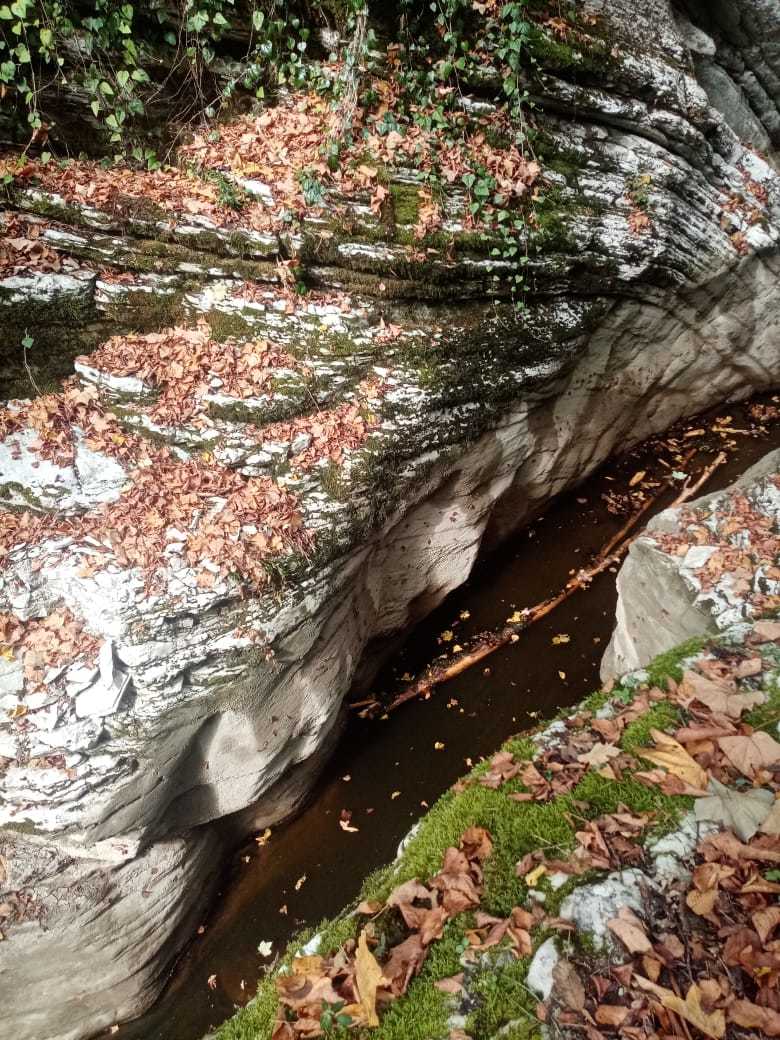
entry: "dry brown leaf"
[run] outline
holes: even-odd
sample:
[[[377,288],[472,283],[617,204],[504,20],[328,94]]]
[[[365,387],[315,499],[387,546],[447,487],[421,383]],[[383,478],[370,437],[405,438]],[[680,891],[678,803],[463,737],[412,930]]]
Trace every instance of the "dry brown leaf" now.
[[[435,981],[433,986],[437,989],[448,994],[456,994],[461,992],[463,988],[464,973],[461,972],[453,976]]]
[[[734,1001],[729,1007],[727,1012],[729,1022],[746,1029],[756,1029],[762,1034],[769,1037],[780,1037],[780,1012],[767,1007],[761,1007],[745,999]]]
[[[753,634],[759,642],[763,642],[780,641],[780,621],[766,620],[762,620],[755,623],[753,627]]]
[[[617,756],[621,753],[621,749],[615,745],[598,742],[587,752],[577,755],[577,761],[583,763],[596,767],[603,766],[612,758]]]
[[[683,679],[678,688],[678,697],[684,704],[694,700],[703,704],[716,714],[723,714],[735,719],[740,719],[743,713],[758,705],[765,703],[767,697],[763,692],[737,693],[734,680],[711,679],[689,669],[683,674]]]
[[[631,953],[648,953],[652,951],[652,945],[647,936],[643,922],[627,907],[621,907],[617,917],[608,921],[607,926]]]
[[[762,823],[760,829],[761,833],[772,835],[780,835],[780,799],[776,799],[767,816]]]
[[[774,905],[755,911],[752,915],[751,919],[755,929],[763,943],[767,943],[775,929],[780,923],[780,905]]]
[[[720,1040],[725,1034],[726,1029],[725,1016],[723,1010],[716,1010],[710,1013],[705,1012],[702,1006],[702,994],[698,985],[694,983],[689,989],[684,1000],[672,991],[638,975],[634,979],[642,989],[653,994],[663,1006],[679,1015],[696,1028],[716,1040]]]
[[[759,770],[768,768],[780,763],[780,744],[766,732],[758,730],[748,736],[744,735],[723,737],[718,739],[718,745],[729,760],[742,774],[749,778],[753,778]]]
[[[629,1013],[629,1008],[618,1005],[600,1004],[596,1007],[595,1014],[595,1019],[598,1024],[613,1028],[619,1028],[624,1022]]]
[[[580,1012],[585,1008],[586,998],[584,986],[575,968],[568,960],[563,959],[558,961],[553,970],[553,992],[559,1002],[574,1011]]]
[[[637,749],[637,754],[651,762],[662,767],[681,779],[690,786],[702,791],[707,788],[708,776],[704,769],[692,758],[681,744],[673,738],[659,730],[653,729],[651,735],[656,745],[656,749],[641,748]]]
[[[694,913],[701,917],[710,918],[713,910],[718,898],[718,893],[717,889],[713,889],[703,892],[693,889],[686,895],[686,904]],[[713,919],[717,924],[717,918]]]
[[[379,1026],[379,1021],[376,1009],[376,993],[378,988],[388,984],[376,959],[368,948],[365,929],[360,933],[355,961],[355,981],[365,1021],[369,1028]]]

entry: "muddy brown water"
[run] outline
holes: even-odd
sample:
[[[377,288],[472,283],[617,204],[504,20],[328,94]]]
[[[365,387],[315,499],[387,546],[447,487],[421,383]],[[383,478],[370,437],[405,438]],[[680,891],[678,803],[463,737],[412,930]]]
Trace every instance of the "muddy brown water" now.
[[[387,718],[370,721],[352,717],[337,750],[301,815],[274,831],[264,847],[252,841],[238,851],[227,868],[214,906],[176,967],[162,997],[148,1014],[113,1033],[114,1040],[198,1040],[250,999],[270,960],[258,954],[258,943],[270,941],[278,954],[297,931],[335,914],[356,896],[365,875],[394,857],[397,846],[424,810],[480,757],[492,754],[507,737],[535,725],[537,719],[578,701],[599,685],[599,663],[614,624],[615,572],[605,574],[522,635],[518,642],[487,659],[488,675],[480,665],[442,686],[429,701],[414,701]],[[658,442],[651,442],[608,464],[574,490],[558,498],[543,515],[475,569],[473,576],[416,629],[373,684],[376,691],[400,690],[403,673],[412,673],[458,641],[502,624],[512,611],[536,603],[555,591],[620,529],[627,518],[607,511],[603,495],[625,492],[631,476],[639,470],[662,474],[658,456],[672,457]],[[705,443],[714,450],[725,438],[737,447],[704,490],[723,488],[769,451],[780,446],[780,422],[775,421],[765,433],[724,438],[709,431]],[[680,430],[711,429],[718,417],[731,416],[733,428],[746,430],[752,425],[748,405],[728,405],[684,425]],[[349,834],[339,827],[340,813],[346,808],[357,831]],[[688,469],[699,468],[715,456],[703,452]],[[569,643],[552,644],[554,634],[569,634]],[[674,496],[670,491],[652,512],[665,507]],[[702,438],[682,438],[680,445],[701,444]],[[441,634],[450,631],[454,639],[442,642]]]

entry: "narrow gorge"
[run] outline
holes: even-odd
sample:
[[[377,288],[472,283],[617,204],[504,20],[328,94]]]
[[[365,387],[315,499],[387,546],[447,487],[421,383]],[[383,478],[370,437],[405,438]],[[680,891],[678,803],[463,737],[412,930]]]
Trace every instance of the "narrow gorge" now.
[[[776,390],[780,381],[780,1],[584,0],[575,4],[451,0],[437,4],[202,4],[206,23],[193,23],[195,5],[111,16],[136,18],[134,72],[91,94],[76,73],[102,37],[75,2],[61,48],[64,77],[25,91],[6,66],[24,66],[11,26],[38,36],[47,69],[49,5],[22,0],[0,10],[2,36],[0,274],[0,949],[5,1024],[14,1040],[81,1040],[149,1010],[212,901],[228,855],[243,840],[290,817],[305,803],[340,737],[348,695],[361,696],[404,637],[468,579],[475,564],[613,458],[693,415]],[[690,583],[642,536],[619,575],[618,625],[604,663],[603,680],[637,670],[684,639],[775,615],[778,599],[776,452],[764,466],[753,504],[770,519],[757,607],[743,610],[726,588],[717,608],[693,604]],[[279,82],[260,88],[254,64],[281,47]],[[153,35],[152,15],[175,22],[176,64]],[[29,93],[35,107],[23,132],[17,121]],[[135,89],[125,117],[107,107]],[[223,109],[205,103],[215,83],[224,94]],[[262,1023],[235,1037],[271,1036]],[[185,63],[198,74],[177,84]]]

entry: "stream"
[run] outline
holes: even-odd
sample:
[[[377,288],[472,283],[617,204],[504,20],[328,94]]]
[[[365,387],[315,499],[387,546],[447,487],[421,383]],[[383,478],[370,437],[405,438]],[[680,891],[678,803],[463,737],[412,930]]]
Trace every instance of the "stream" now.
[[[253,997],[259,977],[296,931],[334,914],[355,897],[365,875],[394,857],[399,842],[429,805],[479,758],[493,753],[508,736],[535,725],[537,720],[579,700],[599,685],[599,664],[613,627],[616,597],[614,568],[523,634],[517,643],[443,686],[429,700],[412,702],[388,717],[366,721],[353,712],[340,743],[303,813],[274,831],[263,846],[252,840],[236,853],[226,870],[214,906],[176,967],[165,993],[148,1014],[110,1034],[118,1040],[198,1040]],[[559,589],[625,522],[627,513],[610,512],[603,496],[625,494],[632,476],[645,469],[647,480],[668,470],[657,459],[672,458],[667,434],[607,464],[577,488],[556,500],[542,516],[478,566],[469,580],[413,631],[371,688],[391,694],[428,661],[478,632],[499,626],[516,609],[532,605]],[[724,487],[769,451],[780,446],[780,421],[775,420],[764,433],[755,431],[755,410],[748,404],[725,406],[676,428],[680,452],[695,444],[704,447],[688,471],[701,468],[725,442],[737,445],[702,493]],[[355,833],[343,831],[339,824],[341,810],[350,810]],[[273,943],[273,956],[264,959],[257,950],[259,942]],[[672,501],[674,491],[668,492],[645,519]],[[735,434],[712,431],[717,426],[733,426]],[[569,642],[552,643],[556,633],[569,635]],[[770,405],[779,398],[762,397],[752,402]]]

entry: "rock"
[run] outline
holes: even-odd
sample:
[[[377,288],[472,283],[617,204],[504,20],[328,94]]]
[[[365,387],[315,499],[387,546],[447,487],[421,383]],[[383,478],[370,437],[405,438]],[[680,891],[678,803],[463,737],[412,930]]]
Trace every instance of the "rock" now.
[[[33,424],[1,436],[3,504],[35,509],[34,521],[9,544],[0,575],[0,610],[27,624],[66,607],[104,655],[73,650],[46,662],[47,684],[21,683],[18,659],[0,673],[1,695],[27,711],[0,715],[0,755],[8,759],[0,801],[4,856],[11,867],[0,900],[15,908],[28,887],[48,926],[11,914],[0,951],[6,1029],[19,1040],[77,1040],[149,1006],[209,893],[224,850],[237,836],[281,820],[299,805],[336,737],[345,694],[370,679],[381,647],[427,615],[467,578],[475,560],[612,455],[687,415],[778,383],[780,182],[770,165],[740,143],[689,70],[685,41],[668,4],[601,0],[611,52],[602,77],[573,63],[542,66],[535,99],[550,161],[546,227],[526,230],[531,292],[519,315],[503,277],[512,267],[464,230],[468,203],[461,187],[444,192],[446,246],[421,247],[382,222],[364,197],[348,200],[350,218],[334,229],[318,215],[281,234],[225,226],[184,213],[157,216],[75,205],[39,187],[14,189],[14,206],[58,222],[41,233],[46,245],[91,264],[133,271],[145,289],[100,290],[104,313],[133,293],[179,305],[187,318],[206,317],[226,342],[266,340],[292,355],[253,397],[229,394],[229,371],[204,372],[198,409],[176,416],[155,414],[160,388],[93,353],[77,373],[122,432],[101,451],[86,448],[73,427],[74,463],[42,456]],[[219,476],[226,484],[196,492],[196,507],[164,522],[159,550],[148,567],[134,566],[125,551],[157,521],[152,505],[168,488],[150,445],[204,481]],[[715,617],[648,533],[625,566],[638,566],[643,551],[676,589],[659,637],[675,643]],[[597,928],[618,898],[637,900],[636,871],[604,888],[570,897],[572,913]],[[228,483],[237,473],[288,506],[287,526],[266,530],[260,506],[234,512]],[[118,547],[108,537],[113,511],[149,472],[148,498]],[[223,562],[221,547],[268,545],[262,576]],[[636,642],[623,568],[618,646],[628,656]],[[273,284],[289,260],[313,292],[301,302]],[[691,9],[689,17],[724,55],[729,34]],[[647,185],[648,229],[635,230],[637,178]],[[416,171],[388,170],[389,188],[414,191]],[[740,10],[766,11],[769,0],[741,0]],[[14,533],[19,513],[7,511],[2,522]],[[28,993],[47,993],[45,1014]],[[754,109],[770,135],[771,113]],[[725,589],[723,616],[736,608]]]
[[[543,1001],[549,1000],[554,984],[553,972],[561,958],[557,947],[555,938],[551,937],[544,941],[535,952],[529,966],[526,981],[528,988]]]
[[[651,872],[655,880],[664,885],[679,881],[687,883],[690,877],[696,847],[701,840],[709,834],[717,831],[717,826],[713,824],[697,822],[693,813],[687,813],[676,830],[654,841],[648,843],[647,847],[652,863]]]
[[[629,868],[609,875],[605,880],[576,888],[561,904],[560,917],[572,921],[580,932],[587,933],[598,947],[612,946],[613,939],[606,923],[616,917],[619,909],[625,905],[640,915],[646,898],[644,892],[653,885],[651,879],[639,869]]]
[[[738,573],[728,566],[717,566],[725,551],[737,546],[750,549],[747,527],[732,529],[735,499],[751,510],[754,519],[777,529],[780,519],[780,451],[774,451],[749,470],[731,487],[659,514],[632,545],[617,578],[618,598],[615,629],[601,664],[602,680],[645,666],[651,659],[692,637],[715,633],[752,618],[761,610],[762,597],[780,593],[780,582],[765,574],[757,556],[751,570],[746,570],[744,555]],[[709,530],[709,545],[686,540],[688,527]]]
[[[38,433],[31,429],[24,429],[17,433],[11,433],[0,442],[0,503],[5,507],[25,507],[37,510],[58,510],[64,513],[78,511],[117,499],[127,481],[126,473],[120,464],[111,458],[93,451],[84,443],[80,431],[76,431],[74,457],[71,463],[41,457],[37,447],[40,442]]]
[[[27,276],[13,276],[0,279],[0,312],[9,324],[29,328],[33,335],[35,326],[47,324],[69,325],[87,320],[95,314],[94,301],[96,275],[87,271],[77,275],[50,273]]]

